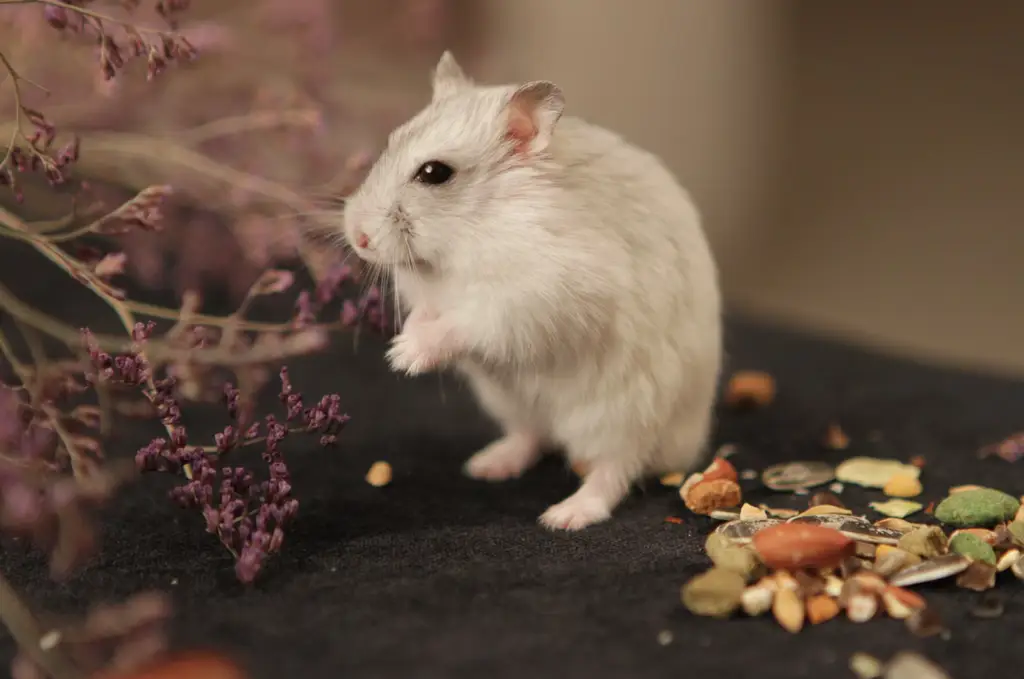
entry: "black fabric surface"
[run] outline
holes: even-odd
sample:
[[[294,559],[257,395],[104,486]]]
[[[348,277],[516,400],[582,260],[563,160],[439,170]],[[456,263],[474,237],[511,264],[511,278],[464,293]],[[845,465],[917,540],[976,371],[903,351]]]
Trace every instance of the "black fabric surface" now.
[[[118,498],[106,527],[102,555],[67,585],[52,585],[39,558],[10,548],[0,554],[0,565],[35,603],[62,610],[151,588],[173,591],[178,607],[173,636],[177,647],[212,647],[236,653],[257,678],[418,677],[809,677],[849,677],[848,656],[862,650],[885,658],[902,649],[920,649],[958,678],[1010,676],[1024,664],[1024,583],[1000,576],[1007,612],[997,620],[973,619],[968,610],[979,595],[944,584],[918,588],[945,616],[953,636],[916,640],[900,622],[881,618],[860,626],[841,618],[791,636],[769,618],[720,621],[692,616],[679,604],[679,586],[708,565],[700,547],[713,522],[686,513],[676,492],[652,482],[618,509],[612,521],[576,534],[550,534],[535,522],[542,510],[571,493],[577,481],[559,460],[550,459],[518,481],[493,486],[461,477],[461,462],[496,433],[454,377],[431,375],[413,381],[390,374],[384,365],[382,341],[362,334],[356,353],[348,337],[328,359],[294,363],[295,385],[310,397],[337,390],[353,418],[337,451],[323,451],[311,445],[294,446],[289,457],[302,510],[283,551],[251,591],[235,582],[230,558],[204,529],[200,515],[173,506],[163,494],[172,479],[149,474]],[[738,444],[737,468],[757,468],[792,459],[825,459],[836,462],[855,454],[927,458],[925,500],[939,499],[950,485],[977,482],[1024,494],[1024,463],[976,459],[974,449],[1024,427],[1024,384],[936,370],[734,320],[728,326],[729,369],[757,368],[776,374],[780,390],[775,404],[763,411],[739,414],[721,408],[714,442]],[[854,442],[846,452],[825,451],[818,441],[832,420],[840,421]],[[376,459],[393,464],[394,482],[384,489],[371,488],[362,477]],[[859,512],[882,494],[847,488],[843,498]],[[0,661],[5,666],[14,652],[10,637],[0,632]],[[806,498],[784,496],[775,505],[805,507]],[[674,635],[667,647],[656,641],[663,629]],[[669,514],[684,518],[682,526],[663,521]],[[754,503],[770,495],[751,493]]]

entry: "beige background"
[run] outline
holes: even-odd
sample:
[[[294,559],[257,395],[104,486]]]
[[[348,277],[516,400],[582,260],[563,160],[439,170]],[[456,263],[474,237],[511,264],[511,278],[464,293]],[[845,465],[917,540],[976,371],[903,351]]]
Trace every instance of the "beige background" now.
[[[1024,227],[1024,4],[1016,0],[903,0],[723,2],[719,0],[485,0],[474,75],[487,79],[550,78],[564,86],[572,111],[613,128],[640,144],[659,152],[698,198],[721,266],[725,291],[732,305],[924,359],[1024,375]]]

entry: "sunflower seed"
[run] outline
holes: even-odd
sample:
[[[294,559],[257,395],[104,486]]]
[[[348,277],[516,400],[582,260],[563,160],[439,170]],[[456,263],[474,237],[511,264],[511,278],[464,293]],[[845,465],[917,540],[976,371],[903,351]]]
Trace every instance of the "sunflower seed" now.
[[[737,544],[746,544],[751,542],[754,534],[765,528],[782,523],[781,519],[759,519],[746,521],[742,520],[733,520],[723,524],[714,530],[718,533]]]
[[[807,462],[801,461],[775,465],[764,470],[761,477],[764,485],[773,490],[780,491],[791,491],[804,490],[830,482],[835,478],[834,468],[830,465],[819,462]]]
[[[901,587],[915,585],[934,581],[954,576],[964,572],[971,565],[971,559],[957,554],[945,554],[906,568],[895,574],[890,580],[890,584]]]

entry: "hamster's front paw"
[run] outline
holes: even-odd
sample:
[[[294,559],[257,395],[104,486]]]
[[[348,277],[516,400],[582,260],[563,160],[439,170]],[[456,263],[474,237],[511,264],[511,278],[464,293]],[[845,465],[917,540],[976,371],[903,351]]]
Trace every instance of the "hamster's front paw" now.
[[[440,352],[426,344],[419,333],[406,330],[393,338],[391,346],[386,355],[388,361],[392,370],[396,372],[403,372],[411,376],[419,375],[433,369],[438,365],[440,358]]]
[[[608,520],[611,516],[611,507],[604,499],[591,495],[578,493],[551,507],[540,516],[539,523],[552,530],[578,531],[594,524]]]
[[[463,469],[465,474],[474,479],[492,481],[503,481],[519,477],[540,458],[540,449],[536,440],[528,435],[512,434],[493,442],[469,458]]]

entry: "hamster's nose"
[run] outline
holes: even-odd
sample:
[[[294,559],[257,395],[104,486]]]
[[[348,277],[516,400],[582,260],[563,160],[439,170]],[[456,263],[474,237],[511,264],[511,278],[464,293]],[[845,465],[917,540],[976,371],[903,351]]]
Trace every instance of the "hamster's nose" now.
[[[356,236],[356,246],[362,249],[367,249],[369,246],[369,239],[367,235],[363,232],[359,231]]]

